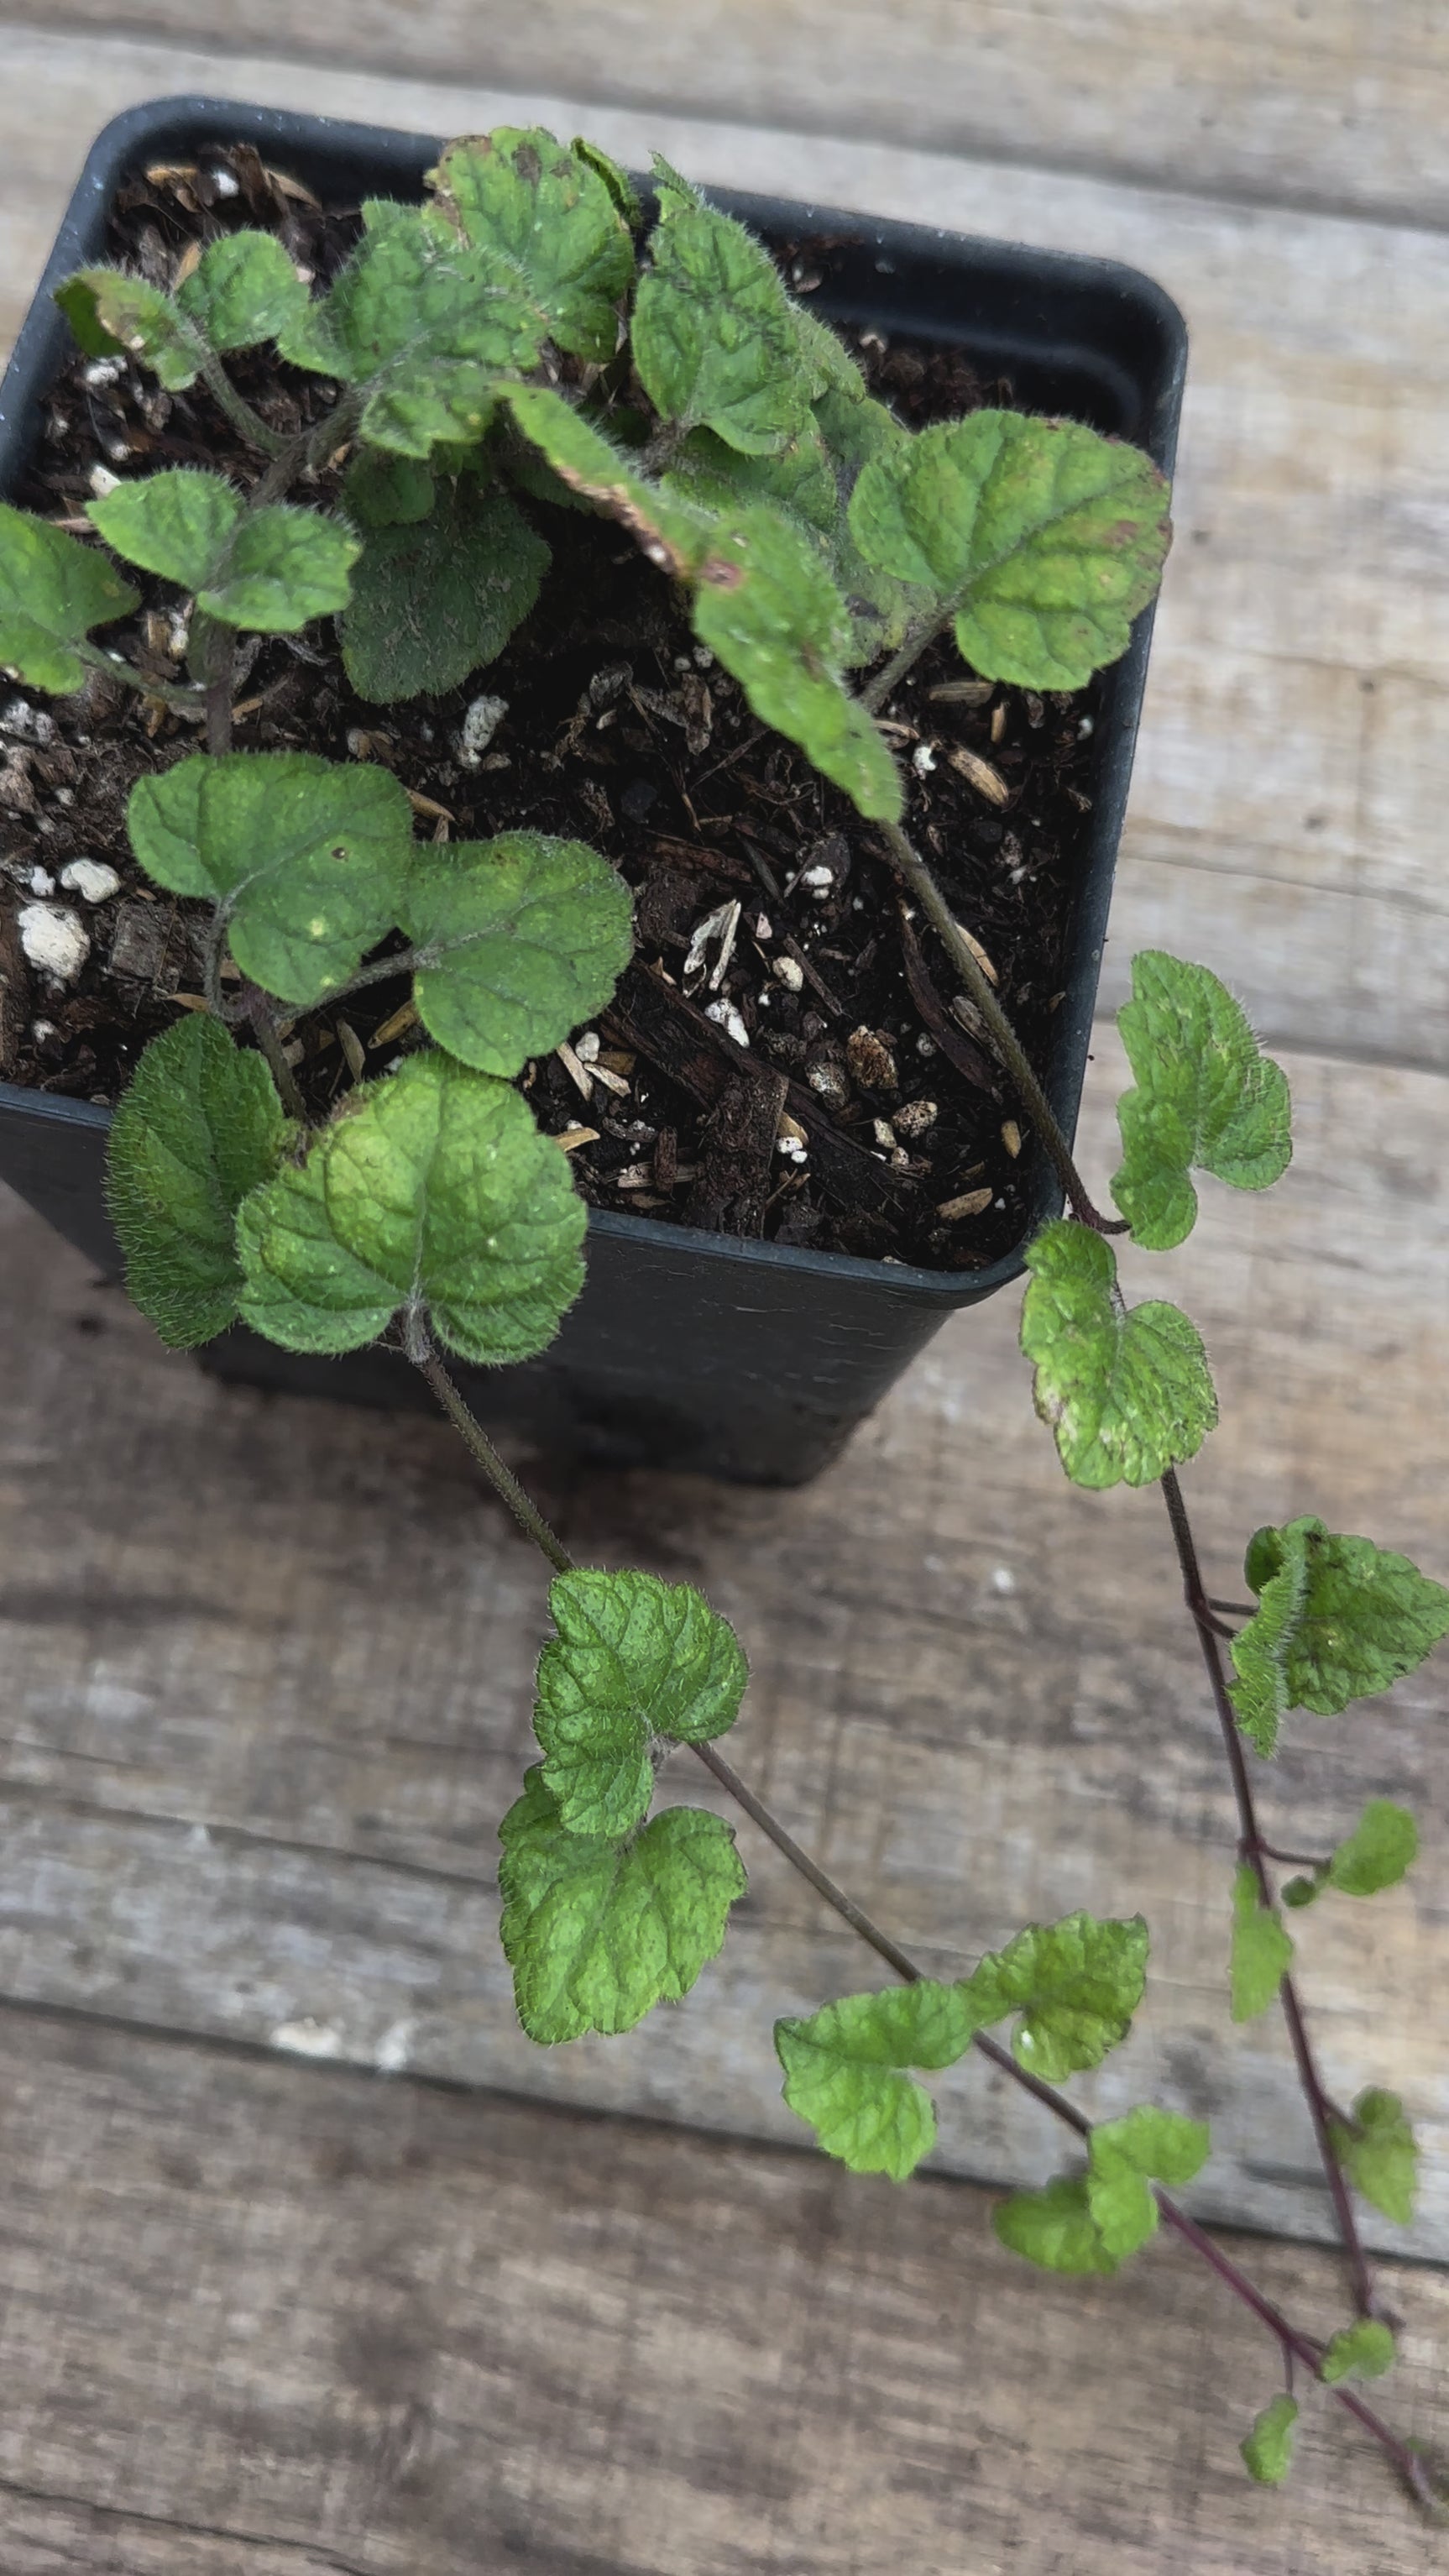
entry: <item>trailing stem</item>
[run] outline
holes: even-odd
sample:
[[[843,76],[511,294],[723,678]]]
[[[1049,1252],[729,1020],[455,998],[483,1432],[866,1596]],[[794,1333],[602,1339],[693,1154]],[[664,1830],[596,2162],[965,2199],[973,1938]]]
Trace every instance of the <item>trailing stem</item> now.
[[[433,1349],[420,1316],[410,1312],[404,1323],[404,1348],[517,1524],[557,1572],[572,1572],[575,1561],[503,1461]],[[906,1983],[917,1983],[928,1973],[883,1931],[804,1849],[709,1742],[690,1747],[714,1779],[848,1926]],[[1297,2359],[1321,2380],[1322,2344],[1284,2318],[1232,2259],[1163,2189],[1153,2188],[1160,2215],[1273,2336],[1286,2360]],[[1422,2460],[1369,2405],[1344,2384],[1325,2382],[1331,2396],[1371,2434],[1417,2500],[1428,2508],[1438,2504],[1431,2478]],[[976,2032],[971,2045],[1082,2140],[1091,2136],[1092,2123],[1066,2096],[1019,2065],[1009,2051],[986,2032]]]
[[[1238,1813],[1240,1855],[1253,1869],[1264,1906],[1274,1907],[1274,1892],[1266,1864],[1272,1852],[1261,1835],[1244,1747],[1229,1695],[1220,1644],[1221,1628],[1208,1605],[1194,1538],[1177,1474],[1171,1469],[1160,1481],[1183,1581],[1184,1596],[1195,1625],[1224,1744]],[[1375,2313],[1374,2283],[1360,2237],[1349,2190],[1331,2138],[1331,2104],[1318,2072],[1298,1995],[1291,1974],[1281,1980],[1281,1999],[1300,2082],[1306,2098],[1347,2261],[1358,2312],[1366,2317]]]
[[[1103,1217],[1089,1196],[1059,1121],[1008,1017],[957,924],[934,877],[899,825],[887,822],[880,827],[897,870],[925,910],[985,1024],[993,1044],[1052,1163],[1073,1215],[1103,1235],[1127,1231],[1124,1222]]]

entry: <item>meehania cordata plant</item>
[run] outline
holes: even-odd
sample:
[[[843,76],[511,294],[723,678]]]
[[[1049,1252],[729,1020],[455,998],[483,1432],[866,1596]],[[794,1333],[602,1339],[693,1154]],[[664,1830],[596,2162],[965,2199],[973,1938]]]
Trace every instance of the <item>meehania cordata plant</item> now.
[[[900,1980],[776,2024],[786,2100],[852,2170],[909,2177],[936,2137],[927,2076],[981,2054],[1076,2134],[1074,2169],[996,2210],[1002,2241],[1049,2270],[1111,2274],[1165,2222],[1253,2309],[1285,2367],[1241,2447],[1256,2480],[1287,2474],[1301,2380],[1321,2382],[1375,2438],[1422,2503],[1435,2501],[1431,2471],[1356,2390],[1395,2361],[1357,2229],[1355,2194],[1398,2222],[1411,2215],[1418,2153],[1399,2099],[1371,2088],[1344,2111],[1325,2092],[1298,2000],[1285,1912],[1393,1885],[1415,1857],[1413,1818],[1377,1799],[1332,1853],[1285,1856],[1260,1832],[1248,1752],[1268,1759],[1291,1711],[1333,1716],[1412,1669],[1449,1629],[1449,1594],[1400,1557],[1305,1516],[1250,1538],[1244,1572],[1255,1606],[1233,1624],[1207,1596],[1177,1474],[1217,1421],[1202,1341],[1175,1304],[1125,1301],[1111,1237],[1166,1251],[1192,1231],[1198,1174],[1257,1191],[1290,1159],[1288,1086],[1214,976],[1156,951],[1137,958],[1121,1026],[1131,1065],[1111,1219],[1094,1207],[1009,1021],[904,827],[904,784],[877,713],[926,645],[949,628],[974,674],[1034,689],[1072,690],[1120,655],[1156,587],[1168,541],[1167,486],[1145,455],[1079,425],[991,409],[913,435],[873,397],[843,344],[791,300],[763,247],[660,161],[652,221],[605,154],[508,129],[446,149],[421,207],[369,203],[357,249],[325,295],[313,295],[273,236],[244,230],[212,243],[175,294],[109,267],[82,270],[59,293],[83,349],[126,352],[171,390],[203,382],[259,459],[251,488],[185,468],[135,478],[88,505],[97,543],[0,506],[0,663],[37,689],[74,692],[96,667],[195,720],[207,745],[132,791],[129,838],[153,885],[210,906],[205,1003],[148,1047],[113,1123],[109,1194],[135,1300],[170,1344],[197,1346],[239,1319],[290,1350],[341,1353],[385,1337],[419,1369],[553,1573],[534,1720],[540,1757],[501,1824],[502,1935],[523,2027],[542,2044],[625,2030],[695,1986],[746,1883],[731,1830],[713,1812],[655,1801],[672,1748],[684,1744]],[[1161,1485],[1234,1783],[1240,1838],[1224,1905],[1233,2016],[1283,2009],[1348,2260],[1353,2313],[1326,2342],[1285,2318],[1172,2197],[1209,2155],[1207,2125],[1151,2103],[1093,2124],[1060,2088],[1123,2040],[1143,1992],[1150,1942],[1141,1917],[1031,1925],[957,1981],[930,1979],[806,1854],[716,1749],[740,1712],[748,1670],[734,1632],[689,1585],[575,1566],[468,1411],[440,1354],[503,1365],[545,1349],[581,1288],[585,1209],[514,1077],[606,1004],[631,951],[630,899],[609,863],[584,845],[517,830],[480,844],[418,844],[406,795],[381,768],[231,749],[236,640],[335,618],[353,686],[380,702],[451,688],[498,654],[549,576],[549,514],[564,505],[613,517],[683,594],[697,637],[737,680],[753,710],[849,797],[937,931],[1059,1176],[1066,1212],[1030,1244],[1021,1341],[1066,1474],[1084,1487]],[[365,983],[407,974],[428,1046],[309,1126],[281,1033]],[[94,637],[139,606],[118,561],[174,585],[189,613],[188,681],[163,687]],[[241,396],[225,359],[265,343],[334,389],[318,422],[284,439]],[[336,504],[298,499],[345,453]]]

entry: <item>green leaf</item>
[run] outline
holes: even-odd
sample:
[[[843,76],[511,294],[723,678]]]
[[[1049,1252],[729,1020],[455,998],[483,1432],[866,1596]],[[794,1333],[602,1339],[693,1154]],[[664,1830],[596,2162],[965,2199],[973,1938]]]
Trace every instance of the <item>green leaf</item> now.
[[[166,772],[138,780],[129,800],[128,825],[134,855],[153,882],[176,894],[210,897],[224,908],[232,953],[243,971],[275,997],[302,1008],[316,1003],[354,974],[363,956],[399,921],[403,881],[411,847],[411,809],[397,780],[376,764],[334,764],[307,753],[187,756]]]
[[[519,430],[540,452],[568,489],[622,523],[658,567],[681,579],[712,567],[708,577],[733,577],[734,565],[718,557],[719,524],[714,518],[636,474],[628,460],[565,398],[547,387],[505,388],[504,399]]]
[[[1119,2262],[1149,2240],[1158,2226],[1158,2206],[1149,2184],[1152,2179],[1177,2187],[1194,2179],[1210,2149],[1208,2125],[1173,2112],[1145,2104],[1112,2121],[1094,2123],[1090,2134],[1086,2202],[1106,2252]]]
[[[844,600],[810,539],[766,507],[744,511],[720,542],[717,561],[703,570],[692,606],[695,632],[740,683],[755,715],[802,747],[816,768],[847,794],[866,818],[896,820],[902,811],[902,791],[896,765],[868,712],[847,692],[842,675],[852,651],[852,631]]]
[[[1143,1486],[1194,1455],[1217,1422],[1217,1402],[1201,1340],[1188,1318],[1174,1305],[1152,1300],[1124,1312],[1115,1301],[1116,1259],[1108,1241],[1082,1224],[1066,1219],[1049,1222],[1027,1248],[1025,1258],[1031,1276],[1023,1304],[1020,1337],[1023,1353],[1035,1366],[1034,1399],[1038,1415],[1052,1429],[1064,1468],[1073,1482],[1100,1491],[1118,1483]]]
[[[144,364],[167,391],[184,391],[195,382],[209,354],[200,330],[168,295],[141,279],[112,268],[97,267],[77,272],[56,291],[56,298],[82,347],[94,355],[119,347]]]
[[[1118,1012],[1118,1024],[1137,1084],[1117,1104],[1125,1158],[1110,1186],[1137,1242],[1152,1250],[1172,1249],[1190,1234],[1198,1210],[1189,1168],[1204,1170],[1237,1189],[1260,1191],[1281,1177],[1291,1158],[1291,1101],[1282,1068],[1264,1055],[1240,1005],[1209,970],[1148,950],[1132,960],[1132,999]]]
[[[81,688],[86,666],[77,649],[92,629],[127,614],[138,605],[138,594],[98,552],[39,518],[0,502],[0,669],[11,669],[22,683],[59,695]]]
[[[467,478],[442,486],[430,514],[371,529],[352,578],[351,598],[340,629],[347,675],[361,696],[381,703],[452,689],[497,656],[534,604],[551,559],[549,547],[530,527],[502,487]],[[389,459],[395,468],[411,460]]]
[[[1293,2396],[1283,2393],[1273,2399],[1256,2417],[1250,2431],[1241,2444],[1241,2455],[1251,2478],[1260,2484],[1277,2485],[1284,2481],[1291,2465],[1293,2448],[1293,2430],[1300,2410]]]
[[[1069,2275],[1112,2274],[1118,2266],[1104,2246],[1088,2204],[1086,2176],[1064,2176],[1051,2181],[1043,2190],[1018,2192],[995,2206],[991,2218],[996,2235],[1005,2246],[1041,2268]]]
[[[555,1578],[549,1596],[557,1634],[545,1644],[539,1660],[534,1726],[545,1757],[542,1776],[570,1833],[621,1836],[647,1812],[654,1783],[650,1749],[655,1738],[691,1743],[708,1741],[733,1725],[749,1675],[734,1631],[692,1586],[669,1583],[643,1572],[582,1569]]]
[[[1080,1911],[1050,1926],[1027,1926],[999,1952],[986,1954],[960,1989],[975,2025],[983,2028],[1016,2012],[1021,2017],[1012,2035],[1012,2052],[1021,2066],[1052,2083],[1095,2066],[1125,2036],[1144,1990],[1149,1935],[1143,1917],[1100,1921]]]
[[[1401,1881],[1418,1854],[1416,1821],[1408,1810],[1386,1799],[1369,1801],[1353,1833],[1335,1848],[1328,1865],[1327,1882],[1338,1891],[1365,1898]]]
[[[712,430],[693,431],[674,456],[660,488],[713,513],[736,517],[742,507],[761,501],[826,535],[835,531],[840,511],[835,476],[825,445],[812,423],[776,453],[768,455],[745,454],[729,448]]]
[[[127,1288],[133,1300],[168,1345],[189,1349],[210,1340],[237,1318],[242,1280],[235,1244],[235,1214],[245,1194],[273,1173],[291,1133],[261,1055],[241,1052],[213,1018],[191,1013],[147,1047],[112,1122],[108,1146],[107,1201],[125,1259]]]
[[[615,871],[585,844],[516,831],[489,842],[419,847],[415,857],[400,918],[425,962],[418,967],[414,992],[423,1024],[453,1056],[488,1073],[513,1076],[531,1056],[547,1052],[608,1001],[631,953],[631,897]]]
[[[785,2074],[784,2099],[815,2130],[820,2146],[856,2172],[885,2172],[898,2182],[907,2179],[936,2141],[936,2112],[929,2096],[904,2069],[938,2070],[956,2063],[970,2044],[975,2024],[963,1987],[922,1980],[909,1986],[843,1998],[806,2019],[786,2018],[775,2023],[775,2045]]]
[[[688,429],[709,426],[732,448],[763,454],[777,451],[806,427],[813,379],[803,359],[797,316],[768,253],[739,223],[667,186],[649,247],[651,263],[637,289],[631,339],[633,364],[660,417]]]
[[[575,136],[571,141],[569,149],[577,159],[601,178],[617,211],[631,232],[636,233],[643,225],[644,211],[641,201],[626,171],[599,147],[584,138]]]
[[[526,1104],[510,1086],[429,1052],[409,1057],[392,1076],[357,1088],[341,1114],[313,1140],[304,1166],[287,1169],[244,1201],[238,1221],[245,1321],[287,1349],[339,1352],[374,1340],[400,1309],[410,1318],[427,1309],[438,1338],[465,1359],[492,1366],[531,1357],[547,1346],[583,1285],[584,1204],[573,1190],[566,1157],[536,1127]]]
[[[358,248],[324,300],[313,302],[278,338],[282,354],[294,363],[353,386],[362,400],[359,433],[364,442],[423,459],[440,440],[474,441],[486,427],[498,381],[536,365],[540,348],[537,319],[517,277],[501,277],[494,261],[442,225],[409,208],[372,201],[363,208],[366,229]]]
[[[1074,689],[1127,648],[1132,620],[1154,596],[1169,541],[1168,485],[1144,454],[1077,424],[983,408],[957,423],[936,425],[871,461],[862,471],[850,505],[851,532],[866,559],[903,581],[927,586],[953,615],[960,653],[983,676],[1037,689]]]
[[[87,515],[108,544],[131,562],[196,593],[209,580],[243,516],[242,498],[221,475],[197,469],[167,469],[143,479],[121,483],[108,495],[87,504]]]
[[[346,511],[367,530],[411,525],[426,518],[436,504],[437,488],[433,472],[421,461],[377,449],[362,448],[348,467],[341,494]],[[366,560],[354,583],[352,605],[355,612],[366,567]]]
[[[338,522],[312,510],[279,503],[258,508],[243,518],[218,570],[197,593],[198,608],[229,625],[261,632],[296,632],[314,618],[338,612],[348,606],[351,568],[361,551],[361,541]]]
[[[1331,2119],[1330,2132],[1334,2151],[1346,2175],[1364,2198],[1395,2224],[1408,2225],[1413,2219],[1420,2152],[1398,2096],[1384,2089],[1368,2088],[1354,2102],[1352,2125]]]
[[[800,361],[808,377],[812,401],[818,403],[833,397],[842,399],[850,405],[862,407],[870,400],[865,377],[836,332],[807,309],[796,304],[792,312]]]
[[[1381,2320],[1362,2318],[1333,2334],[1322,2359],[1319,2370],[1324,2381],[1332,2385],[1348,2379],[1368,2381],[1381,2377],[1393,2367],[1397,2354],[1393,2332]]]
[[[853,633],[851,665],[870,662],[899,645],[910,628],[925,618],[935,607],[935,591],[899,579],[866,560],[852,534],[847,504],[863,467],[872,458],[907,444],[910,433],[881,403],[832,389],[815,402],[814,415],[832,470],[837,505],[829,532],[829,552],[835,577],[850,610]]]
[[[1231,2016],[1236,2023],[1261,2015],[1274,2001],[1294,1955],[1294,1944],[1273,1910],[1263,1903],[1260,1885],[1251,1864],[1244,1861],[1235,1872],[1230,1960]]]
[[[1417,1667],[1449,1631],[1449,1589],[1420,1573],[1410,1560],[1362,1538],[1333,1534],[1312,1515],[1256,1532],[1245,1555],[1245,1576],[1261,1607],[1231,1645],[1236,1680],[1231,1692],[1240,1723],[1261,1751],[1272,1752],[1280,1717],[1294,1706],[1321,1715],[1338,1715],[1355,1699],[1376,1695]]]
[[[812,2127],[827,2156],[839,2156],[854,2174],[890,2174],[894,2182],[905,2182],[937,2141],[937,2117],[931,2097],[902,2069],[951,2067],[968,2050],[975,2025],[962,1986],[940,1986],[928,1977],[911,1986],[890,1986],[881,1994],[848,1994],[805,2020],[775,2021],[775,2049],[785,2072],[785,2103]]]
[[[537,319],[539,333],[576,357],[601,364],[615,355],[620,309],[634,279],[634,246],[617,195],[621,173],[601,171],[596,154],[569,149],[543,129],[499,127],[488,135],[451,143],[429,178],[439,209],[491,263],[498,278],[521,286]]]
[[[306,287],[280,241],[270,233],[242,229],[211,242],[203,252],[197,267],[177,291],[176,306],[194,323],[211,349],[221,353],[274,340],[303,312],[309,300]]]
[[[706,1810],[667,1808],[625,1843],[567,1832],[538,1767],[526,1774],[523,1794],[501,1821],[502,1947],[514,1973],[516,2008],[527,2035],[543,2044],[563,2043],[591,2031],[615,2035],[634,2027],[657,2002],[681,2000],[722,1945],[730,1907],[746,1888],[731,1829]]]

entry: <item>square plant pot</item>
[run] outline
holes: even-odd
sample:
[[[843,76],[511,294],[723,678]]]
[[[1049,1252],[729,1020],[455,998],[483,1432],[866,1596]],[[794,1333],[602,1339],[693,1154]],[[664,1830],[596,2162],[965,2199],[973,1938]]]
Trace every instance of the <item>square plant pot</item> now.
[[[707,1233],[591,1208],[585,1289],[551,1348],[538,1360],[506,1369],[457,1371],[469,1400],[486,1420],[519,1428],[545,1445],[616,1465],[660,1465],[763,1483],[802,1483],[826,1465],[951,1312],[981,1302],[1021,1275],[1026,1240],[1061,1204],[1049,1165],[1029,1145],[1025,1176],[1029,1217],[1017,1246],[986,1268],[949,1273]],[[808,250],[823,279],[811,307],[829,318],[960,349],[983,376],[1007,378],[1019,408],[1076,418],[1141,446],[1171,472],[1185,370],[1186,326],[1154,282],[1128,267],[714,189],[710,196],[770,244]],[[152,162],[194,159],[208,142],[247,141],[334,202],[376,193],[417,201],[438,139],[184,96],[148,104],[113,121],[94,144],[0,389],[0,497],[12,492],[38,436],[41,401],[70,352],[69,331],[50,294],[69,272],[103,254],[108,213],[124,177]],[[1100,677],[1090,780],[1092,804],[1065,942],[1064,991],[1041,1076],[1067,1134],[1076,1122],[1149,649],[1151,612],[1138,619],[1128,653]],[[108,1108],[0,1083],[0,1176],[108,1274],[121,1267],[102,1192]],[[257,1386],[393,1406],[431,1402],[407,1363],[377,1350],[334,1359],[289,1354],[237,1328],[202,1354],[207,1369]]]

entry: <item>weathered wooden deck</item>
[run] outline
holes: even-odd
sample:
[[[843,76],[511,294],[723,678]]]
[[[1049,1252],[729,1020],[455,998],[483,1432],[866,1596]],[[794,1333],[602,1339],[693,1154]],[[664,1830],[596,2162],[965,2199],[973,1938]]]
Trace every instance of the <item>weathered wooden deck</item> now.
[[[494,1937],[493,1831],[524,1747],[542,1587],[443,1427],[228,1391],[175,1357],[10,1198],[0,1199],[1,2223],[0,2576],[467,2576],[524,2565],[548,2576],[1083,2576],[1417,2576],[1449,2551],[1387,2491],[1375,2459],[1311,2409],[1290,2490],[1249,2490],[1234,2445],[1275,2381],[1271,2348],[1167,2246],[1111,2284],[1038,2279],[995,2246],[983,2184],[1052,2170],[1058,2140],[976,2074],[947,2082],[938,2174],[906,2191],[854,2182],[807,2153],[778,2101],[771,2018],[861,1980],[858,1956],[768,1850],[748,1849],[753,1892],[698,2001],[623,2042],[536,2053],[516,2033]],[[37,28],[0,9],[0,347],[14,332],[88,139],[123,104],[192,88],[444,132],[526,113],[712,178],[1132,260],[1178,297],[1194,334],[1177,518],[1103,994],[1118,998],[1132,948],[1152,938],[1227,973],[1291,1071],[1299,1159],[1270,1199],[1215,1201],[1171,1281],[1207,1332],[1226,1416],[1191,1485],[1221,1587],[1257,1522],[1309,1509],[1449,1568],[1443,1349],[1449,1316],[1449,903],[1442,822],[1449,795],[1449,42],[1438,11],[1128,0],[831,7],[818,0],[543,0],[530,12],[376,0],[227,0],[202,20],[183,0],[64,0]],[[873,1910],[946,1972],[1029,1917],[1141,1905],[1155,1928],[1154,1989],[1139,2035],[1082,2095],[1109,2109],[1147,2092],[1212,2115],[1218,2147],[1196,2205],[1268,2232],[1246,2251],[1274,2296],[1329,2325],[1340,2315],[1322,2191],[1279,2028],[1230,2029],[1223,1987],[1230,1806],[1154,1498],[1075,1496],[1031,1417],[1009,1295],[951,1327],[834,1472],[804,1495],[755,1495],[654,1478],[540,1478],[576,1547],[700,1579],[741,1627],[756,1674],[736,1758]],[[1389,2402],[1403,2429],[1449,2444],[1449,1867],[1440,1790],[1449,1660],[1337,1725],[1299,1721],[1277,1785],[1311,1844],[1385,1790],[1419,1811],[1424,1857],[1406,1889],[1303,1920],[1305,1981],[1331,2082],[1400,2088],[1429,2150],[1420,2222],[1377,2231],[1406,2346]],[[1088,1160],[1108,1170],[1121,1054],[1104,1019],[1084,1117]]]

